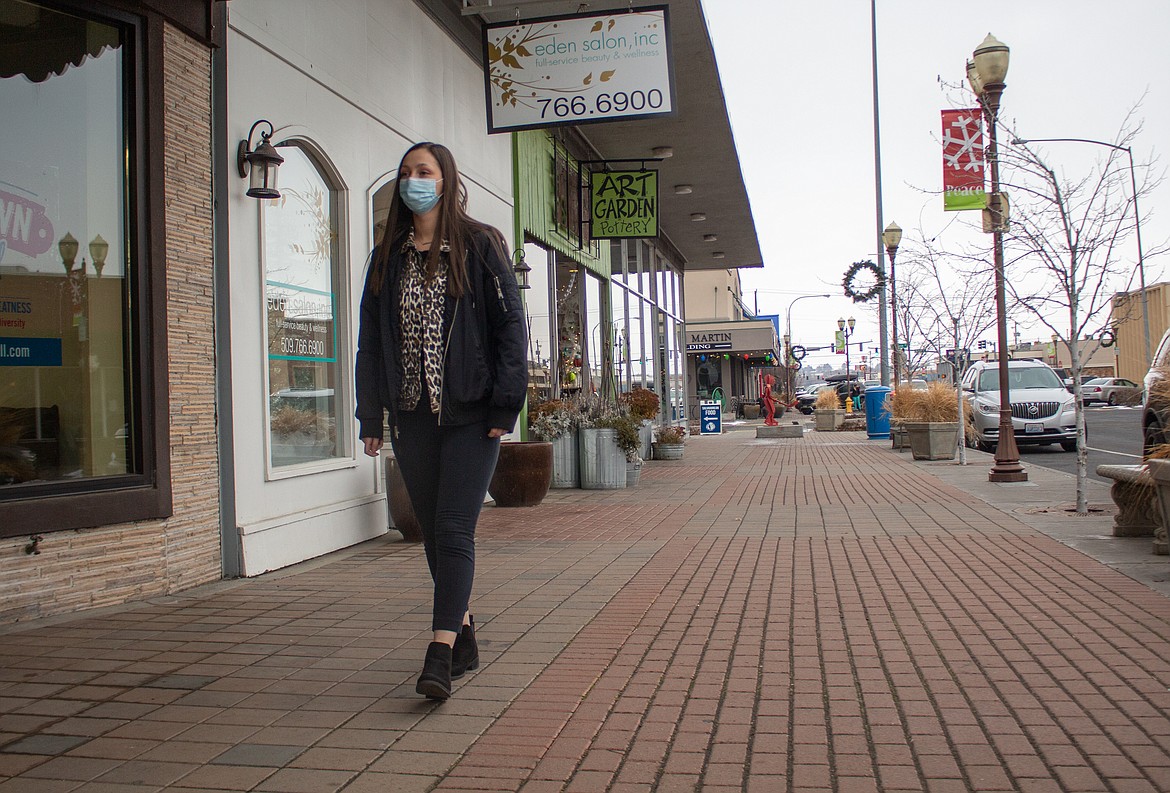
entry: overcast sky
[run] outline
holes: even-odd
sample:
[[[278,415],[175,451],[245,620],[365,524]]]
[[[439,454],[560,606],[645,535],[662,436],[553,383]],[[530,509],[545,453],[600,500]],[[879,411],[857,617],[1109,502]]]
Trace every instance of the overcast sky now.
[[[765,264],[765,268],[741,270],[747,305],[758,299],[760,312],[784,315],[799,294],[834,293],[834,298],[801,300],[792,310],[793,342],[810,346],[831,343],[838,316],[857,317],[856,341],[879,339],[875,304],[855,304],[841,294],[841,279],[852,261],[875,257],[877,232],[874,186],[870,0],[797,3],[774,0],[703,0]],[[941,189],[940,110],[975,104],[939,84],[940,77],[953,85],[963,81],[965,61],[989,31],[1012,49],[1000,118],[1027,137],[1071,137],[1113,141],[1129,109],[1141,100],[1137,116],[1145,125],[1133,148],[1138,163],[1159,156],[1164,171],[1170,146],[1170,7],[1166,0],[988,0],[974,5],[933,0],[878,0],[877,36],[884,221],[899,223],[909,233],[918,227],[945,245],[949,235],[966,234],[954,220],[959,213],[941,211],[941,197],[921,193]],[[1149,249],[1170,237],[1170,183],[1142,202],[1144,248]],[[1050,164],[1074,174],[1086,172],[1107,148],[1063,142],[1042,147]],[[1146,260],[1147,283],[1170,277],[1165,260]],[[1038,324],[1029,330],[1020,315],[1021,341],[1048,337]]]

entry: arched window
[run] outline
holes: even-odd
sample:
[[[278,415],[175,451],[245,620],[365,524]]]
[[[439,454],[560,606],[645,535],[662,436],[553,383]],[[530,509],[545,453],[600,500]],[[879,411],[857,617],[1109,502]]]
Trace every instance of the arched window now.
[[[269,417],[269,455],[271,469],[283,469],[345,456],[347,432],[339,433],[349,422],[347,413],[341,413],[344,373],[340,366],[343,333],[337,332],[340,321],[340,230],[338,193],[306,146],[295,142],[280,149],[285,161],[280,170],[280,198],[265,202],[263,217],[267,345],[267,386]]]

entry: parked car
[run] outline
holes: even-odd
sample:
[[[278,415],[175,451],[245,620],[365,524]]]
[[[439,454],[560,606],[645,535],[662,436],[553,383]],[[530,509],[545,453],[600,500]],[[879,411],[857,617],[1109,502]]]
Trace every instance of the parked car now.
[[[1056,372],[1045,363],[1033,360],[1013,360],[1008,362],[1009,394],[1014,434],[1018,445],[1050,445],[1058,442],[1065,451],[1076,451],[1075,397],[1066,390]],[[971,404],[979,448],[990,449],[997,445],[999,432],[1000,388],[998,362],[981,362],[973,363],[962,378],[961,385],[966,399]]]
[[[1079,377],[1082,387],[1091,380],[1097,379],[1099,375],[1083,374]],[[1074,383],[1073,378],[1067,376],[1063,381],[1067,390],[1072,394],[1074,391]]]
[[[823,383],[817,383],[807,387],[807,391],[796,393],[796,408],[803,414],[808,415],[813,413],[813,406],[820,390],[833,387],[835,384]]]
[[[1170,330],[1166,330],[1155,352],[1148,371],[1143,380],[1142,410],[1143,448],[1146,454],[1156,445],[1170,441],[1170,403],[1159,394],[1163,389],[1157,386],[1162,377],[1162,372],[1170,363]]]
[[[1118,389],[1130,389],[1139,387],[1136,383],[1124,378],[1117,378],[1099,377],[1090,379],[1082,384],[1082,399],[1084,404],[1088,405],[1095,402],[1102,402],[1112,405],[1117,405],[1117,398],[1116,393]]]

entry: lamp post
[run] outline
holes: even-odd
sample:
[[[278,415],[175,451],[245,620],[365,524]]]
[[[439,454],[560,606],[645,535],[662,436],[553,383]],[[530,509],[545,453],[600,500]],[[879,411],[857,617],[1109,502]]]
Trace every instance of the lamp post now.
[[[999,356],[998,363],[1000,401],[998,434],[994,463],[989,473],[989,482],[1026,482],[1028,477],[1019,460],[1019,453],[1015,438],[1011,412],[1007,350],[1007,329],[1003,233],[1006,224],[1000,187],[997,148],[997,119],[1010,57],[1010,48],[989,33],[973,54],[973,59],[967,62],[967,76],[972,89],[979,100],[988,130],[987,160],[991,170],[991,191],[988,197],[988,210],[993,237],[994,268]]]
[[[849,350],[850,341],[856,322],[855,317],[848,317],[850,319],[838,318],[838,328],[843,334],[845,341],[846,367],[846,399],[845,408],[847,413],[852,413],[852,375]]]
[[[885,249],[889,259],[889,279],[891,334],[892,341],[891,350],[893,369],[893,380],[895,388],[901,381],[900,370],[900,352],[898,342],[898,328],[896,294],[895,261],[897,252],[902,236],[902,230],[896,223],[892,222],[883,231],[882,238]]]
[[[802,295],[797,297],[790,302],[786,314],[786,326],[784,338],[785,350],[786,388],[786,396],[791,401],[793,391],[791,362],[791,315],[793,307],[798,300],[809,298],[831,298],[832,294],[818,294],[814,295]]]
[[[1144,263],[1144,258],[1141,235],[1140,215],[1134,162],[1132,148],[1094,139],[1074,138],[1013,138],[1012,145],[1019,145],[1038,142],[1079,142],[1103,146],[1116,151],[1124,151],[1128,157],[1135,217],[1135,230],[1137,250],[1137,260],[1139,275],[1145,356],[1147,362],[1152,361],[1152,353]]]

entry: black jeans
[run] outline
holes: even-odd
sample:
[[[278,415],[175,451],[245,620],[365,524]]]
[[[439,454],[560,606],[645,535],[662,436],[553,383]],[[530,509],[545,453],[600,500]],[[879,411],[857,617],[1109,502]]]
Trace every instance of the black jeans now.
[[[424,538],[424,547],[434,586],[434,598],[432,630],[460,631],[467,611],[473,583],[475,558],[474,534],[478,518],[499,453],[499,439],[487,437],[488,428],[484,422],[455,426],[438,426],[437,415],[429,410],[425,393],[416,411],[398,413],[398,434],[392,438],[392,446]]]

